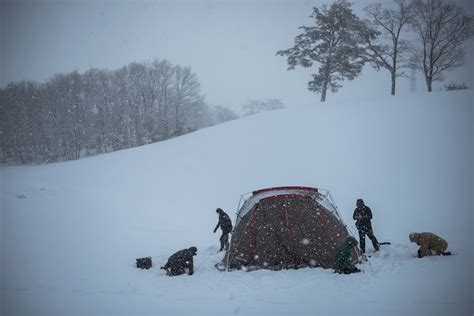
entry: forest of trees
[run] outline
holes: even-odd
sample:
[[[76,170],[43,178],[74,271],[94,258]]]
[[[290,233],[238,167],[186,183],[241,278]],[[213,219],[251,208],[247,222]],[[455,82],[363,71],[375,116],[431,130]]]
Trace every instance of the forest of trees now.
[[[359,17],[353,12],[351,3],[345,0],[336,0],[329,6],[314,7],[311,16],[315,25],[299,27],[303,32],[295,37],[294,46],[288,49],[278,51],[276,55],[287,56],[288,71],[298,66],[306,68],[318,66],[317,73],[312,74],[312,79],[308,84],[308,89],[321,94],[321,102],[325,102],[328,89],[335,93],[341,86],[341,81],[355,79],[361,72],[363,65],[369,64],[378,69],[387,69],[390,73],[390,95],[396,95],[396,78],[405,75],[407,69],[420,70],[425,78],[427,91],[432,92],[432,81],[443,80],[445,72],[464,65],[464,42],[474,36],[474,17],[467,14],[464,8],[448,0],[395,0],[386,7],[387,3],[375,3],[365,8],[365,19]]]
[[[116,71],[92,69],[82,74],[76,72],[55,75],[52,79],[44,83],[29,81],[13,82],[0,90],[0,162],[11,164],[44,163],[77,159],[84,157],[157,142],[188,133],[206,127],[237,119],[239,115],[223,105],[209,106],[200,91],[200,84],[197,77],[190,68],[173,65],[168,60],[156,60],[146,63],[132,63]],[[252,101],[266,106],[253,108],[251,114],[247,111],[243,115],[249,115],[284,107],[280,100],[271,99],[264,101]]]
[[[26,81],[11,83],[0,91],[0,162],[26,164],[27,163],[50,162],[75,159],[83,157],[151,143],[171,138],[208,126],[220,123],[238,117],[231,110],[221,107],[209,107],[201,94],[199,81],[189,67],[176,66],[165,60],[155,60],[149,63],[132,63],[118,70],[113,71],[92,69],[82,74],[75,72],[55,75],[52,79],[44,83]]]
[[[261,112],[271,111],[274,110],[283,109],[284,105],[282,101],[278,99],[268,99],[264,100],[250,100],[245,103],[242,107],[242,112],[243,110],[242,116],[248,116],[257,114]]]

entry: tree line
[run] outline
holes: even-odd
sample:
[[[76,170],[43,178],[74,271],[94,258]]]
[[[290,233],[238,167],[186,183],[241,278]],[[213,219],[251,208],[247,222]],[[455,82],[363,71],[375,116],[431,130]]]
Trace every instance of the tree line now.
[[[314,7],[311,16],[314,26],[301,26],[302,33],[295,37],[294,46],[288,49],[278,51],[276,55],[287,56],[288,71],[298,66],[308,68],[317,64],[318,70],[312,77],[308,84],[308,90],[321,94],[321,102],[325,102],[328,91],[337,92],[343,80],[353,80],[360,74],[364,65],[369,64],[377,69],[386,69],[390,74],[390,95],[396,95],[396,81],[398,77],[406,76],[406,69],[420,70],[423,74],[428,91],[431,92],[433,81],[443,80],[445,72],[463,65],[465,54],[462,44],[474,35],[474,17],[466,14],[465,9],[453,3],[443,0],[394,0],[394,8],[385,8],[379,3],[369,5],[364,9],[366,18],[361,20],[353,11],[351,3],[345,0],[337,0],[329,6]],[[415,39],[410,40],[408,35],[410,31]]]
[[[42,83],[31,81],[12,82],[0,90],[0,162],[11,164],[44,163],[71,160],[89,156],[152,143],[175,137],[203,128],[238,118],[238,114],[223,105],[209,106],[201,93],[199,80],[190,68],[172,64],[168,61],[156,59],[150,62],[140,63],[135,62],[116,70],[107,70],[93,69],[81,74],[76,71],[65,74],[58,74],[46,82]],[[283,107],[282,101],[273,99],[260,101],[252,100],[243,105],[243,116],[254,114]]]

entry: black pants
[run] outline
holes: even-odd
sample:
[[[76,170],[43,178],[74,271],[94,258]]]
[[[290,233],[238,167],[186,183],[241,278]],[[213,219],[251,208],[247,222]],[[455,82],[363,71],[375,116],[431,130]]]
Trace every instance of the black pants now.
[[[186,263],[186,264],[174,266],[170,267],[166,269],[167,275],[168,276],[176,276],[184,274],[192,275],[194,271],[193,270],[193,264],[191,263]]]
[[[356,267],[352,265],[352,266],[341,269],[335,269],[334,273],[344,274],[348,274],[361,272],[361,270]]]
[[[224,250],[225,247],[225,250],[228,250],[229,246],[229,240],[228,242],[229,236],[229,232],[223,232],[221,237],[220,238],[220,242],[221,246],[220,251]]]
[[[372,242],[375,251],[379,251],[379,244],[376,238],[373,233],[372,227],[360,227],[360,229],[358,229],[359,234],[360,246],[362,253],[365,253],[365,235],[367,235]]]
[[[176,276],[181,275],[187,272],[185,270],[184,268],[170,268],[166,270],[168,276]]]

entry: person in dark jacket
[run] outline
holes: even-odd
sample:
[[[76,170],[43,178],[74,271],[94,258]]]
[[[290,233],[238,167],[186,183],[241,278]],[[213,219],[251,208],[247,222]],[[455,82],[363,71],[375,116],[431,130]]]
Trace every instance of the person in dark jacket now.
[[[371,209],[365,205],[363,199],[358,199],[356,203],[356,208],[353,214],[353,219],[356,220],[355,224],[359,234],[360,246],[362,253],[365,253],[365,235],[367,235],[372,242],[375,251],[379,251],[379,243],[374,235],[371,223],[372,215]]]
[[[220,227],[222,231],[222,236],[221,234],[220,241],[221,247],[219,251],[226,250],[228,250],[229,244],[229,234],[232,230],[233,226],[231,221],[229,217],[221,208],[217,208],[215,212],[219,214],[219,219],[217,224],[213,232],[215,233],[219,227]]]
[[[355,238],[349,235],[346,240],[336,251],[334,261],[335,259],[334,266],[334,272],[341,274],[347,274],[359,272],[361,271],[355,266],[353,261],[352,254],[354,247],[358,244]]]
[[[189,247],[191,248],[181,250],[177,252],[170,256],[167,262],[161,269],[166,270],[168,276],[175,276],[187,273],[188,275],[192,275],[194,273],[193,262],[193,256],[197,255],[197,247]]]

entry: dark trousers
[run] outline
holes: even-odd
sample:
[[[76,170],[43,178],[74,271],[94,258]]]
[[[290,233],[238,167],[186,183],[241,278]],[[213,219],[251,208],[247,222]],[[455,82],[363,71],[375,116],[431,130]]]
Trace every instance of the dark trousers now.
[[[192,275],[194,271],[193,270],[193,263],[187,262],[186,263],[178,265],[172,266],[166,269],[167,275],[170,276],[175,276],[185,274]]]
[[[341,269],[335,269],[334,273],[344,274],[348,274],[361,272],[361,270],[356,267],[353,264],[352,266]]]
[[[365,235],[367,235],[372,242],[375,251],[379,251],[379,244],[376,238],[373,233],[373,231],[371,227],[361,227],[358,231],[359,233],[360,247],[362,251],[362,253],[365,253]]]
[[[221,246],[220,251],[224,250],[225,247],[225,250],[228,250],[229,246],[229,240],[228,242],[229,236],[229,232],[223,232],[221,237],[220,238],[220,242]]]
[[[185,273],[186,273],[185,269],[180,267],[181,268],[169,268],[165,271],[167,271],[167,276],[176,276],[181,275]]]

